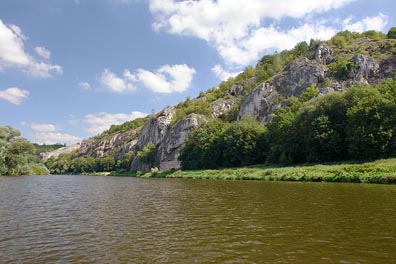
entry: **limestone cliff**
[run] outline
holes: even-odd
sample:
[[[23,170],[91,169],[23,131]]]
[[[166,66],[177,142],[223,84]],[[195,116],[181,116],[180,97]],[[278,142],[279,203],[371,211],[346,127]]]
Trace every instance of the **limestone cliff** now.
[[[329,69],[328,64],[334,61],[332,49],[324,44],[322,44],[317,47],[312,60],[304,57],[291,62],[283,71],[269,80],[259,85],[242,101],[238,115],[238,120],[249,116],[253,116],[260,122],[269,122],[273,113],[284,105],[286,99],[292,96],[299,97],[311,84],[316,84],[320,89],[320,94],[324,94],[336,91],[340,91],[353,85],[360,84],[376,84],[391,76],[390,72],[394,72],[392,66],[384,63],[380,64],[373,58],[358,54],[354,55],[350,60],[352,67],[346,80],[338,79],[331,75]],[[382,75],[378,74],[382,71]],[[383,73],[388,72],[388,74]]]
[[[53,151],[49,152],[40,153],[40,155],[43,161],[45,161],[52,157],[57,158],[62,154],[68,154],[79,149],[80,149],[81,145],[79,144],[74,144],[76,145],[67,146],[57,149]]]
[[[134,152],[137,153],[137,151],[142,150],[149,142],[153,142],[156,146],[157,152],[154,164],[151,164],[151,167],[157,167],[161,170],[180,169],[180,163],[178,159],[181,150],[184,145],[185,140],[190,131],[195,127],[199,125],[200,122],[204,122],[207,120],[204,116],[193,114],[191,114],[185,117],[172,126],[170,126],[175,114],[175,109],[171,107],[169,108],[165,108],[162,112],[145,124],[141,131],[137,140],[137,143],[134,148]],[[131,169],[138,171],[148,171],[150,168],[149,164],[141,163],[136,155],[132,162]]]
[[[77,158],[83,156],[91,156],[95,158],[100,158],[108,156],[114,153],[118,148],[122,147],[126,144],[131,141],[138,132],[138,130],[132,130],[122,133],[117,133],[113,135],[100,138],[95,137],[82,141],[79,149],[73,156],[73,158]]]

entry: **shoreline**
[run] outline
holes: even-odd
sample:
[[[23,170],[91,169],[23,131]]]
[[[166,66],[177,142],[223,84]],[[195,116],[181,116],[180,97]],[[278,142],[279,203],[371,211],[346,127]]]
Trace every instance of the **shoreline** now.
[[[254,180],[277,181],[325,182],[338,182],[361,183],[392,184],[396,184],[396,157],[389,159],[383,159],[369,162],[355,163],[314,164],[310,165],[304,165],[289,167],[285,167],[264,165],[260,165],[245,167],[218,169],[196,170],[186,171],[180,170],[169,172],[161,172],[154,171],[139,175],[135,172],[125,172],[120,174],[112,173],[108,176],[116,176],[150,178],[175,178],[198,179],[229,180]]]

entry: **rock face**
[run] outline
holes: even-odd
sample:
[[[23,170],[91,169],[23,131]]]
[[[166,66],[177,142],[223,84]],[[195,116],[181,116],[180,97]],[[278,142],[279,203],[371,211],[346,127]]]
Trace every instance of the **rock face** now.
[[[79,149],[81,146],[80,144],[76,144],[74,145],[68,146],[57,149],[53,151],[49,152],[40,153],[42,160],[45,161],[50,158],[52,157],[57,158],[62,154],[67,154]]]
[[[224,114],[225,114],[230,111],[233,106],[237,103],[237,99],[236,98],[232,98],[227,100],[221,99],[220,99],[209,104],[210,107],[212,112],[212,116],[216,118],[220,118],[224,116]]]
[[[72,158],[76,158],[87,155],[91,156],[95,158],[100,158],[105,157],[113,153],[115,149],[123,145],[133,136],[138,132],[136,130],[132,130],[123,133],[117,134],[113,136],[99,140],[93,138],[82,141],[81,146],[78,152]]]
[[[202,122],[206,122],[207,120],[203,115],[190,114],[178,122],[171,128],[167,132],[159,147],[157,155],[158,166],[161,171],[167,171],[173,169],[178,169],[182,166],[179,160],[178,160],[181,150],[184,145],[186,139],[191,130],[197,126]]]
[[[308,87],[315,83],[316,84],[320,83],[328,74],[328,70],[326,66],[315,61],[305,58],[301,58],[292,62],[285,68],[283,72],[277,75],[268,81],[258,86],[253,92],[248,95],[242,103],[238,115],[238,119],[241,119],[247,116],[253,116],[260,122],[269,122],[271,119],[271,114],[281,107],[284,99],[293,96],[299,97],[305,90]]]
[[[325,44],[323,43],[321,43],[316,49],[314,55],[314,59],[318,61],[319,63],[327,65],[335,61],[335,60],[333,56],[333,50]]]
[[[142,150],[149,142],[155,143],[157,148],[156,161],[150,166],[153,167],[157,167],[162,171],[173,169],[178,169],[182,166],[178,160],[181,150],[184,145],[185,139],[192,129],[200,124],[200,122],[205,122],[208,120],[202,115],[191,114],[182,119],[171,127],[170,125],[175,114],[175,108],[167,108],[155,118],[152,118],[149,122],[145,124],[141,131],[137,140],[137,143],[134,147],[135,154],[138,150]],[[131,169],[137,171],[149,171],[150,165],[141,163],[135,155],[135,157],[132,162]]]
[[[360,54],[356,54],[351,60],[354,64],[355,65],[351,70],[348,77],[352,79],[354,83],[359,83],[368,84],[373,82],[372,80],[376,78],[380,67],[378,63],[376,63],[374,59]]]

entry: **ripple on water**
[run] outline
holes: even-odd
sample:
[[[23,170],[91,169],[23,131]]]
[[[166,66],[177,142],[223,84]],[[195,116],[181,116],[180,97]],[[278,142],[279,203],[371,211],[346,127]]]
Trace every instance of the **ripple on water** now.
[[[396,203],[396,186],[383,185],[307,183],[175,180],[72,176],[53,176],[47,177],[12,177],[0,178],[0,263],[305,263],[396,263]]]

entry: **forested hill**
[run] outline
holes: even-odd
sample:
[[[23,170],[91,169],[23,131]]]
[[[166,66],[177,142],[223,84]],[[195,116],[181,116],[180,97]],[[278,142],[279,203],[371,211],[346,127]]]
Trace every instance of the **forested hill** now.
[[[291,50],[264,56],[255,67],[248,67],[236,77],[222,82],[217,86],[201,93],[195,98],[189,98],[175,106],[165,108],[157,114],[115,126],[95,137],[83,141],[78,150],[49,159],[46,164],[52,172],[59,173],[72,172],[76,173],[107,170],[125,170],[146,171],[156,167],[163,171],[181,168],[210,168],[247,165],[267,162],[285,164],[356,159],[369,159],[392,156],[394,152],[396,130],[394,126],[396,85],[394,80],[396,68],[396,29],[392,28],[387,35],[372,30],[364,33],[340,32],[327,42],[315,40],[299,43]]]

